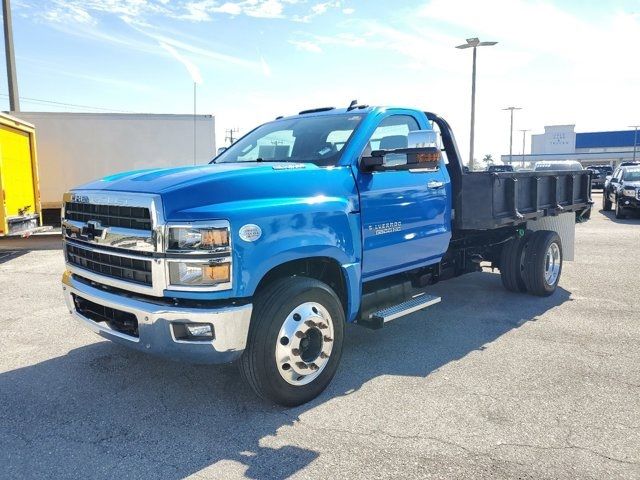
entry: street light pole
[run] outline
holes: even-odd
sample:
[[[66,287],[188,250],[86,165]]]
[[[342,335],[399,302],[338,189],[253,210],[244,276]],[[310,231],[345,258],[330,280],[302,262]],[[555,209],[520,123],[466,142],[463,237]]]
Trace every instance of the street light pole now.
[[[510,112],[510,139],[509,158],[509,162],[511,165],[512,161],[512,157],[513,137],[513,114],[514,110],[521,110],[521,108],[512,106],[510,107],[505,108],[502,110],[509,110]]]
[[[477,48],[473,46],[473,51],[472,58],[473,56],[472,67],[472,86],[471,103],[470,126],[470,148],[469,169],[473,171],[474,165],[474,151],[475,131],[474,133],[475,125],[475,106],[476,84],[476,70]]]
[[[477,47],[484,46],[492,46],[497,44],[497,42],[490,41],[486,42],[482,42],[477,38],[466,39],[467,43],[455,47],[461,49],[473,48],[472,63],[472,81],[471,104],[470,135],[469,169],[473,171],[474,155],[474,140],[475,118],[475,106],[476,84],[476,71]]]
[[[636,160],[636,152],[637,142],[638,132],[638,128],[640,128],[640,125],[632,125],[634,126],[629,126],[629,128],[634,128],[635,131],[634,136],[633,156],[633,162],[637,161]]]
[[[523,129],[519,130],[523,133],[522,148],[522,166],[524,169],[525,159],[524,161],[525,154],[526,136],[526,132],[530,131],[530,129]]]
[[[4,33],[5,47],[6,63],[10,111],[15,112],[20,112],[17,77],[15,64],[15,60],[12,27],[10,0],[2,0],[2,6]]]

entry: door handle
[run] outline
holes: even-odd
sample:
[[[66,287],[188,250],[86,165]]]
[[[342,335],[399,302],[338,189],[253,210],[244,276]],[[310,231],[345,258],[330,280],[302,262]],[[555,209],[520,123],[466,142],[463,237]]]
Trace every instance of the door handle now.
[[[431,189],[438,189],[444,187],[444,182],[440,181],[431,181],[427,183],[427,187]]]

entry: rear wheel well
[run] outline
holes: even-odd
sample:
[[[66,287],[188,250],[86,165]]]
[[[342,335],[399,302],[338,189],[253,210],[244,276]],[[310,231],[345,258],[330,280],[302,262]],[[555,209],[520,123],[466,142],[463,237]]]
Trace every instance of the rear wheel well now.
[[[348,295],[345,278],[341,266],[335,259],[328,257],[311,257],[284,263],[273,268],[261,279],[256,289],[256,293],[260,292],[267,286],[283,278],[302,276],[316,279],[325,283],[332,288],[340,300],[346,315]]]

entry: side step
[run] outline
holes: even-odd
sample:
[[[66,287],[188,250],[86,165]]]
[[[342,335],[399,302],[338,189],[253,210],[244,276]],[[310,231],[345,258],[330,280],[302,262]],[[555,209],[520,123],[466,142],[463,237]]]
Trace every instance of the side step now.
[[[383,327],[385,323],[410,314],[441,302],[441,297],[430,295],[424,293],[404,302],[378,311],[373,313],[367,318],[362,318],[358,320],[358,324],[367,328],[375,329],[379,329]]]

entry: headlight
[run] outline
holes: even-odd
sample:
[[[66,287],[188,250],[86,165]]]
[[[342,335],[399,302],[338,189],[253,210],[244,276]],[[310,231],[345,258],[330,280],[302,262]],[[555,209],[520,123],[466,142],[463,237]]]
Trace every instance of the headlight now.
[[[228,221],[220,220],[197,224],[168,226],[166,233],[167,271],[169,288],[174,287],[185,290],[198,289],[217,291],[231,288],[232,264],[230,225]]]
[[[214,227],[169,227],[167,239],[167,251],[182,252],[211,252],[228,250],[230,246],[229,226]]]
[[[170,284],[175,286],[210,287],[228,283],[230,282],[231,268],[230,262],[226,261],[217,263],[214,261],[189,261],[185,262],[179,261],[171,261],[168,263]]]
[[[635,197],[636,195],[636,190],[633,188],[624,188],[623,190],[623,194],[624,196]]]

